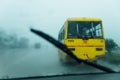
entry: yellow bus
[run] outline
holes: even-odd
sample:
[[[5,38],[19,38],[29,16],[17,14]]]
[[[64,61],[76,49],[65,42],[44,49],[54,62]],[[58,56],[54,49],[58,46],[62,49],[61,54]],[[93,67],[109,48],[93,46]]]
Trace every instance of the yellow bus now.
[[[105,44],[103,28],[102,20],[98,18],[68,18],[65,22],[61,29],[60,29],[58,37],[58,40],[67,46],[74,54],[77,58],[89,61],[94,61],[98,58],[97,57],[105,55]],[[59,50],[59,54],[60,58],[61,59],[65,61],[70,61],[72,60],[68,55],[63,53],[63,52]]]

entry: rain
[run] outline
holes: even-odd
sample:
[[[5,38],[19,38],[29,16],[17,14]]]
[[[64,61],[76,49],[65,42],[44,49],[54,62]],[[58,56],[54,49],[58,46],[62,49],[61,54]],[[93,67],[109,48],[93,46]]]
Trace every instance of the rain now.
[[[77,62],[67,65],[62,64],[59,57],[58,52],[58,48],[57,48],[47,41],[33,33],[29,30],[32,28],[43,31],[57,40],[59,31],[67,18],[78,17],[89,17],[100,18],[103,20],[104,32],[105,38],[109,38],[113,39],[118,46],[120,46],[120,42],[119,38],[120,34],[119,31],[120,21],[120,17],[119,15],[120,11],[119,0],[102,0],[98,1],[94,0],[89,1],[85,0],[84,1],[80,0],[65,0],[67,1],[61,0],[52,0],[50,1],[44,0],[0,0],[0,78],[9,78],[18,77],[39,76],[55,75],[70,74],[75,74],[90,73],[94,73],[103,72],[103,71],[82,63],[78,64]],[[98,61],[98,65],[99,64],[106,66],[110,68],[114,68],[115,71],[120,71],[120,61],[119,57],[120,53],[119,49],[117,49],[111,52],[115,54],[111,54],[107,55],[106,54],[107,58]],[[110,56],[108,55],[112,55],[112,59]]]

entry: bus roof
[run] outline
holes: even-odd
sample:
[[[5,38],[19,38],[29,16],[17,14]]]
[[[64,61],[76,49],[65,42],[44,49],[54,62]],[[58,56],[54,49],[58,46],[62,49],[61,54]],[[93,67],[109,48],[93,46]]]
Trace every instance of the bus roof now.
[[[79,18],[68,18],[67,21],[103,21],[99,18],[92,18],[83,17]]]

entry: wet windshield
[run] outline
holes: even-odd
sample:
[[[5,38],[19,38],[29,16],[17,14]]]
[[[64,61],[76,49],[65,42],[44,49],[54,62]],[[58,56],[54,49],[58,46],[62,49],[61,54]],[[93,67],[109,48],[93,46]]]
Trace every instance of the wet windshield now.
[[[49,0],[51,1],[45,0],[0,0],[0,79],[14,78],[19,77],[42,76],[60,75],[67,74],[78,74],[99,73],[103,73],[111,71],[120,72],[120,50],[119,25],[120,27],[119,4],[120,2],[116,0],[106,1],[102,0],[98,1],[92,0],[91,1],[85,0],[81,1],[77,0]],[[66,25],[63,25],[68,18],[82,18],[80,17],[93,18],[100,18],[102,21],[69,21]],[[31,29],[35,29],[36,30],[41,31],[49,35],[56,40],[65,45],[62,46],[51,38],[47,38],[47,40],[33,32]],[[61,46],[59,48],[53,45],[53,44]],[[80,60],[84,58],[85,62]],[[85,38],[89,40],[81,40]],[[90,62],[95,63],[90,65]],[[51,43],[47,41],[54,41]],[[70,54],[73,53],[74,55]],[[101,67],[98,66],[103,66]]]

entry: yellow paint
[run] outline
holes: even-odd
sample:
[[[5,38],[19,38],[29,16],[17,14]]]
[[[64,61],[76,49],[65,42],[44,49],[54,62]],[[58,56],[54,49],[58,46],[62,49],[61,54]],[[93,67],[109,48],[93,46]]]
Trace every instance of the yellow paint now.
[[[96,57],[97,55],[97,57],[100,56],[104,55],[105,53],[105,44],[104,40],[100,39],[90,39],[85,42],[83,41],[85,40],[79,39],[74,39],[73,38],[74,42],[69,42],[67,41],[71,39],[67,39],[66,38],[65,43],[68,47],[69,48],[75,48],[75,52],[74,50],[73,52],[77,57],[81,59],[88,60],[95,59]],[[96,51],[96,48],[101,48],[104,50],[100,51]],[[86,56],[87,53],[88,56]]]

